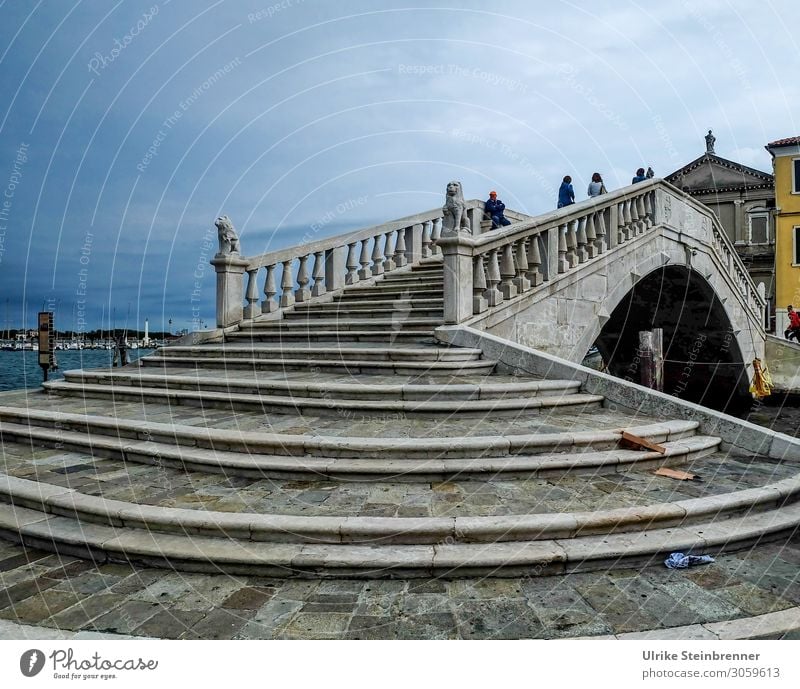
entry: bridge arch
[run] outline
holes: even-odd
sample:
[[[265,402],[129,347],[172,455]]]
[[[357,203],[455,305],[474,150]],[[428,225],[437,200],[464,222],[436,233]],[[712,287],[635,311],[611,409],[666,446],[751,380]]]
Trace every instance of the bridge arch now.
[[[664,392],[710,407],[733,412],[749,406],[751,399],[748,392],[749,380],[746,362],[733,324],[723,301],[709,282],[699,272],[684,265],[665,264],[644,276],[620,298],[612,298],[608,301],[615,304],[608,319],[599,329],[594,340],[611,374],[638,383],[640,379],[640,358],[638,354],[638,331],[662,327],[664,335]]]

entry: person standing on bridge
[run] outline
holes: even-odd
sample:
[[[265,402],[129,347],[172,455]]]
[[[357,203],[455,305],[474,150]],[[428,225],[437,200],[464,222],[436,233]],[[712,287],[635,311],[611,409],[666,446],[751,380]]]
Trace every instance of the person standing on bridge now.
[[[486,215],[491,218],[492,224],[491,230],[496,229],[501,226],[506,226],[512,223],[504,216],[505,204],[497,198],[497,192],[492,190],[489,194],[490,199],[486,201],[484,210]]]
[[[589,197],[592,198],[607,193],[604,183],[601,176],[597,171],[592,176],[587,192]]]
[[[641,167],[637,169],[636,174],[633,178],[631,183],[633,184],[645,181],[647,179],[645,169]]]
[[[794,310],[792,305],[788,305],[787,310],[787,315],[789,319],[789,326],[784,334],[787,340],[791,340],[793,336],[797,342],[800,342],[800,315]]]
[[[571,177],[567,175],[564,177],[558,193],[558,209],[575,203],[575,194],[571,183],[572,181]]]

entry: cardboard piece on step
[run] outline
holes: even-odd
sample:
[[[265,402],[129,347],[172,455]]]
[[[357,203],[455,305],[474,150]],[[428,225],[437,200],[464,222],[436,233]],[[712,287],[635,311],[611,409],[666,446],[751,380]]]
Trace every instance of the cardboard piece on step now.
[[[652,442],[644,438],[635,435],[626,431],[623,431],[620,443],[623,447],[627,447],[633,449],[643,449],[658,452],[661,454],[666,454],[666,448],[663,446]]]
[[[679,480],[699,480],[699,476],[695,474],[686,471],[670,469],[665,467],[662,467],[655,471],[655,475],[667,477]]]

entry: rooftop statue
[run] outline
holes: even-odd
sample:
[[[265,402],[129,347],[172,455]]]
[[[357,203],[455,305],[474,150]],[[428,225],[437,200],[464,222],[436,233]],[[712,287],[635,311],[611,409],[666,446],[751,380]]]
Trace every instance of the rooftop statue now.
[[[219,250],[219,255],[239,254],[240,250],[240,244],[238,235],[233,226],[232,222],[228,216],[224,215],[216,219],[215,224],[218,230]]]
[[[705,137],[707,153],[715,154],[714,146],[716,138],[714,136],[711,129],[709,129],[708,133]]]

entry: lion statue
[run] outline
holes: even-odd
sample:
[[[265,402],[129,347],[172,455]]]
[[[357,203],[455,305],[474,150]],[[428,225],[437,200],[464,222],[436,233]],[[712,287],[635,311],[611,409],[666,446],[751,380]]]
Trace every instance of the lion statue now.
[[[467,206],[464,200],[461,182],[456,181],[451,181],[447,186],[445,204],[443,208],[443,220],[442,235],[457,234],[461,231],[471,235],[471,230],[467,210]]]
[[[225,255],[233,253],[239,254],[240,248],[240,244],[238,235],[233,226],[232,222],[228,216],[224,215],[216,219],[215,224],[218,230],[219,248],[219,254]]]

